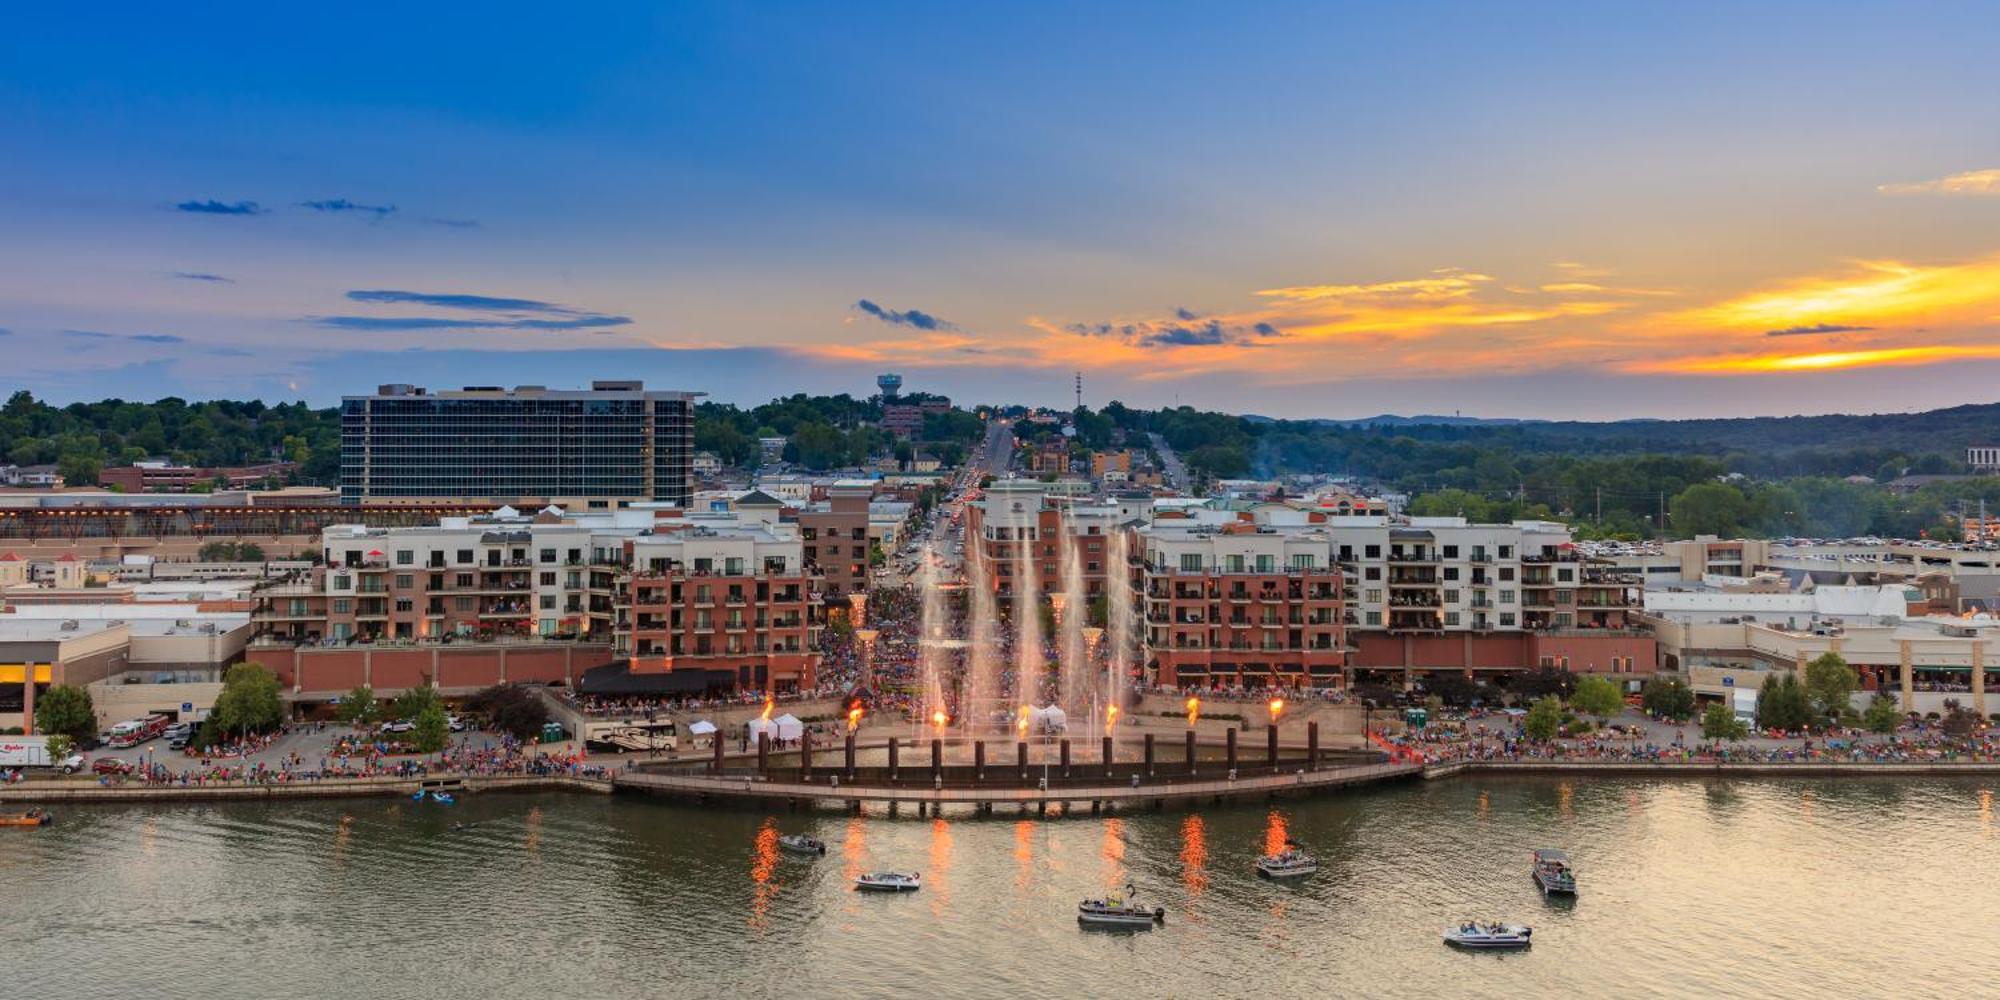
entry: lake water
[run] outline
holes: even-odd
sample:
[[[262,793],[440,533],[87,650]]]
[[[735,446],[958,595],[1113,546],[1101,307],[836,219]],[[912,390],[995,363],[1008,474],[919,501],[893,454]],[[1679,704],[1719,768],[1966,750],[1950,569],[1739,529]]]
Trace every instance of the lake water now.
[[[1477,776],[1259,807],[1051,819],[757,813],[590,795],[482,796],[449,807],[398,800],[66,807],[46,830],[0,830],[0,995],[75,999],[147,997],[781,997],[1856,996],[1989,995],[2000,958],[1992,780],[1552,780]],[[1129,881],[1170,912],[1164,928],[1134,935],[1079,930],[1076,900]],[[1439,942],[1442,927],[1465,915],[1534,925],[1533,950],[1509,955],[1457,953]],[[1290,835],[1322,855],[1321,874],[1292,888],[1256,878],[1251,862]],[[1567,848],[1580,872],[1580,900],[1544,902],[1526,871],[1536,846]],[[925,889],[911,896],[859,895],[847,880],[875,868],[922,870]],[[808,830],[831,844],[828,857],[806,864],[778,856],[776,833]]]

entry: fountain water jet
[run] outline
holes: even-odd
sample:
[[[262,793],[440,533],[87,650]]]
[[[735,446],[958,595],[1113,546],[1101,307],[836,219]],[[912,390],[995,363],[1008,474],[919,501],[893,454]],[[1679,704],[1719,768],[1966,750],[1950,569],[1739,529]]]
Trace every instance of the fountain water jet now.
[[[948,717],[950,710],[945,695],[944,681],[945,661],[948,655],[946,616],[938,577],[935,545],[927,542],[921,553],[922,564],[919,577],[921,594],[918,649],[923,702],[917,717],[917,728],[920,736],[926,722],[933,722],[941,714]]]
[[[1091,730],[1095,729],[1095,709],[1091,679],[1094,672],[1089,662],[1089,651],[1084,636],[1087,614],[1087,601],[1079,548],[1069,516],[1065,511],[1059,531],[1058,550],[1060,558],[1059,577],[1064,612],[1057,622],[1061,671],[1058,703],[1070,719],[1087,718],[1092,719]]]
[[[978,538],[968,537],[965,544],[968,591],[966,637],[969,643],[964,702],[962,709],[969,732],[977,732],[989,727],[997,705],[1012,704],[1001,688],[1001,667],[996,603],[988,558]]]
[[[1046,657],[1043,648],[1040,616],[1038,576],[1032,552],[1034,529],[1016,528],[1015,547],[1012,560],[1015,631],[1016,698],[1024,702],[1042,700],[1046,669]]]
[[[1130,539],[1122,526],[1114,526],[1108,546],[1105,580],[1106,601],[1110,644],[1107,656],[1107,699],[1111,705],[1124,707],[1130,683],[1133,653],[1138,646],[1138,641],[1130,567]]]

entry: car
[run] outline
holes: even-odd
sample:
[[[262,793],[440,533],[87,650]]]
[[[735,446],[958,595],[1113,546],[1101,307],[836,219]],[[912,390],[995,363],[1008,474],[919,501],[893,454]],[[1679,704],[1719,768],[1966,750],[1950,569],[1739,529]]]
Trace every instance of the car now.
[[[449,730],[453,732],[459,732],[464,731],[467,727],[467,722],[462,718],[455,715],[447,717],[447,725]]]
[[[384,723],[381,727],[381,731],[385,733],[403,733],[413,731],[415,727],[413,721],[403,720],[396,720]]]
[[[167,736],[167,745],[170,750],[183,750],[191,741],[194,732],[190,729],[175,733],[170,732]]]
[[[63,759],[58,766],[64,774],[74,774],[83,769],[86,765],[84,756],[79,753],[73,753]]]
[[[101,775],[128,775],[136,771],[136,766],[130,762],[114,758],[99,758],[92,766],[92,772]]]

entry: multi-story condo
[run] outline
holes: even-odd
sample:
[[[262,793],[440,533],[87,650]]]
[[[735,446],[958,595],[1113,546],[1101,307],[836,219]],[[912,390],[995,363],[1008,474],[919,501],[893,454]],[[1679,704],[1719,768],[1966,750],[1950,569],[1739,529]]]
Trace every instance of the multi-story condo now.
[[[1143,567],[1144,633],[1148,665],[1158,683],[1170,685],[1337,686],[1348,650],[1342,611],[1342,572],[1332,560],[1332,538],[1317,525],[1291,531],[1240,521],[1220,526],[1156,526],[1144,533]]]
[[[988,582],[998,593],[1011,594],[1024,559],[1040,593],[1050,593],[1061,587],[1062,535],[1067,530],[1077,546],[1079,567],[1087,594],[1100,594],[1107,573],[1114,572],[1111,556],[1112,535],[1137,514],[1130,507],[1116,503],[1051,502],[1050,483],[1019,479],[994,481],[981,499],[967,505],[965,535],[968,546],[975,546],[989,568]]]
[[[1174,505],[1159,509],[1145,532],[1149,573],[1165,558],[1172,567],[1192,538],[1213,547],[1220,569],[1202,560],[1202,574],[1225,577],[1230,565],[1289,567],[1294,559],[1336,568],[1342,580],[1336,592],[1344,630],[1334,641],[1350,648],[1341,660],[1346,680],[1410,684],[1425,674],[1448,670],[1474,676],[1546,666],[1613,674],[1653,669],[1651,640],[1628,624],[1627,613],[1636,603],[1638,579],[1583,559],[1562,524],[1535,521],[1482,525],[1455,518],[1394,519],[1377,516],[1336,516],[1320,510],[1273,502],[1234,506]],[[1281,617],[1309,620],[1317,609],[1311,602],[1283,607]],[[1171,645],[1180,639],[1171,629],[1157,635],[1149,622],[1149,642]],[[1175,581],[1148,579],[1149,590]]]
[[[390,648],[451,646],[463,652],[487,643],[575,644],[607,659],[630,675],[672,675],[625,685],[628,691],[793,690],[815,684],[818,578],[807,570],[797,525],[780,520],[778,508],[753,507],[732,513],[688,515],[667,507],[567,516],[550,509],[529,517],[505,508],[488,517],[443,519],[434,526],[411,529],[334,525],[324,535],[325,568],[306,580],[261,588],[255,618],[265,641],[328,647],[388,643]],[[476,675],[460,655],[458,676]]]
[[[825,595],[836,599],[867,591],[870,578],[870,506],[875,490],[874,482],[863,480],[841,480],[827,487],[825,500],[803,503],[798,509],[798,524],[803,541],[805,565],[823,577]]]
[[[648,500],[686,505],[692,494],[693,392],[647,392],[640,381],[598,381],[584,391],[552,390],[541,386],[475,387],[434,393],[408,384],[382,385],[374,395],[344,397],[342,407],[342,500],[347,503],[412,503],[458,500],[561,505],[578,510],[613,509]]]

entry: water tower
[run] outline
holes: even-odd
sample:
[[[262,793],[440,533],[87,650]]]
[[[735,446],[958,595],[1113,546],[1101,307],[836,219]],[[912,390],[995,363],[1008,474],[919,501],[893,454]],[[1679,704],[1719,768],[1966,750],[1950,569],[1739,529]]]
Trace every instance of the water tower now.
[[[879,374],[876,380],[878,387],[884,400],[893,400],[899,393],[903,380],[901,375],[894,372]]]

